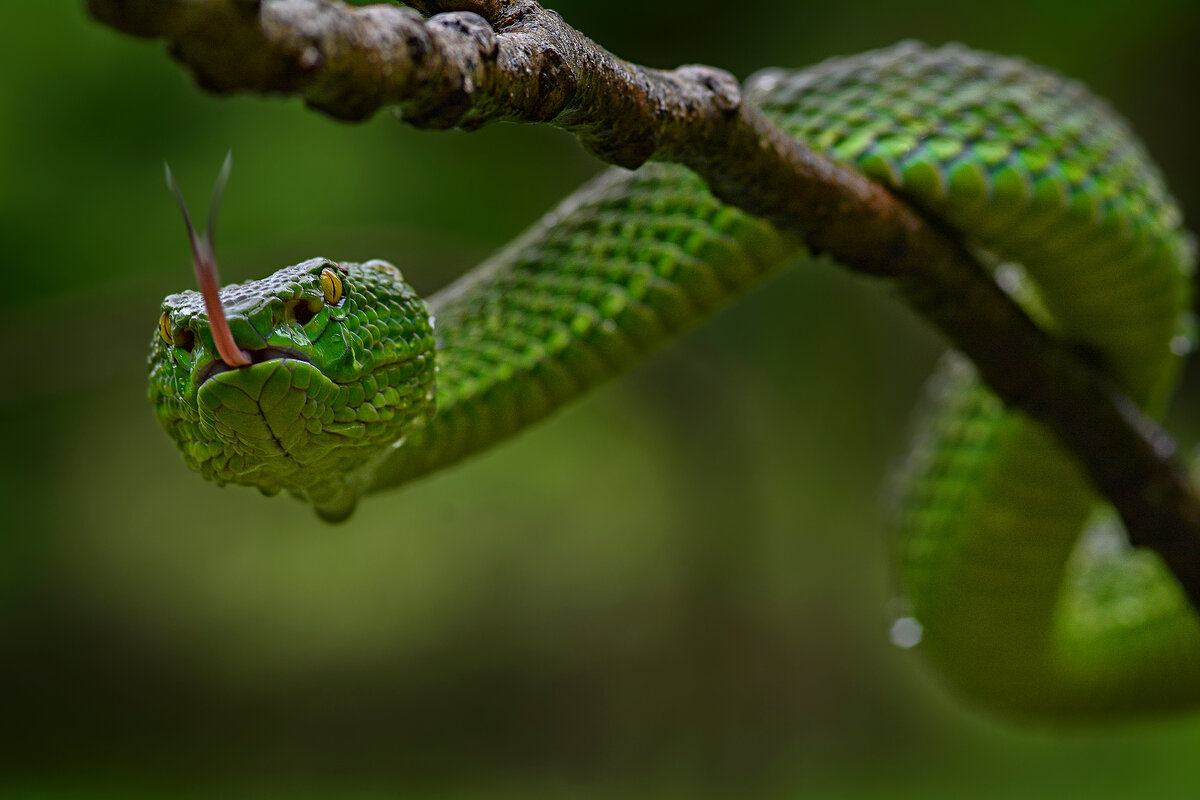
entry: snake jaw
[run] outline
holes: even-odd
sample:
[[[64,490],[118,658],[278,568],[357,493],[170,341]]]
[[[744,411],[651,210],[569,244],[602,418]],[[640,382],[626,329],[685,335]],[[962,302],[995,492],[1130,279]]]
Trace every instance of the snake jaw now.
[[[208,380],[218,374],[244,368],[276,359],[285,359],[303,362],[311,364],[312,360],[308,355],[297,349],[289,347],[268,346],[263,348],[252,349],[246,348],[242,350],[249,356],[249,364],[242,366],[232,366],[228,364],[220,357],[212,357],[195,371],[194,383],[198,388]]]

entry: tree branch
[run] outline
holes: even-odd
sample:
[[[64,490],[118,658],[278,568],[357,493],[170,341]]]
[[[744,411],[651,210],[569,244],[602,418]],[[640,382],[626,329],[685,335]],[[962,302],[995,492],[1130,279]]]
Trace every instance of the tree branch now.
[[[563,22],[560,16],[528,0],[437,0],[357,8],[330,0],[87,0],[92,13],[103,22],[137,36],[165,38],[174,57],[191,69],[202,86],[217,93],[242,90],[300,95],[310,106],[339,119],[360,120],[387,106],[397,106],[404,120],[418,127],[473,129],[493,121],[548,122],[574,134],[589,150],[610,163],[633,168],[652,158],[685,164],[701,175],[717,197],[803,236],[813,250],[828,253],[850,269],[892,280],[906,300],[975,363],[984,380],[1007,404],[1046,424],[1077,458],[1124,519],[1133,544],[1156,549],[1200,608],[1200,504],[1170,438],[1107,378],[1039,329],[959,244],[882,187],[809,151],[743,99],[738,82],[726,72],[699,65],[668,71],[648,69],[618,59]]]

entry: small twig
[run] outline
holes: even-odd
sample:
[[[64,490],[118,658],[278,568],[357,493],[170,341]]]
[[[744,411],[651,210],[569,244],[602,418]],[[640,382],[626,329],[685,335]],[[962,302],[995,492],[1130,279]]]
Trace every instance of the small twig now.
[[[1168,437],[1105,377],[1039,329],[959,244],[883,188],[812,153],[743,99],[739,85],[729,73],[699,65],[668,71],[648,69],[618,59],[566,24],[559,15],[527,0],[468,0],[354,7],[327,0],[87,0],[95,17],[130,34],[167,39],[173,56],[192,70],[203,87],[220,93],[241,90],[299,95],[311,106],[339,119],[362,120],[386,105],[398,108],[404,120],[419,127],[472,129],[496,120],[547,122],[570,132],[601,159],[631,169],[652,158],[685,164],[701,175],[719,198],[802,235],[812,249],[829,253],[850,269],[893,280],[906,300],[976,364],[984,380],[1007,404],[1046,424],[1081,462],[1099,489],[1118,508],[1134,544],[1156,549],[1200,608],[1200,503]]]

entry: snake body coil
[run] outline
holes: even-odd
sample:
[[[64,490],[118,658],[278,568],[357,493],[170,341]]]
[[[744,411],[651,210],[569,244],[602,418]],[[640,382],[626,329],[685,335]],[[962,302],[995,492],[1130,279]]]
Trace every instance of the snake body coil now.
[[[221,293],[235,339],[254,363],[234,370],[217,358],[203,305],[195,291],[169,296],[151,354],[150,397],[188,462],[212,480],[290,490],[333,520],[347,515],[360,495],[403,483],[496,443],[630,364],[780,268],[803,250],[803,243],[713,198],[698,178],[683,168],[653,163],[636,172],[607,171],[488,262],[423,304],[389,264],[310,261]],[[1041,324],[1096,353],[1123,388],[1152,413],[1162,412],[1185,349],[1192,249],[1178,211],[1154,167],[1122,121],[1081,86],[1018,60],[907,43],[797,72],[767,71],[749,80],[746,95],[807,144],[887,185],[968,241]],[[1101,524],[1080,540],[1097,502],[1079,470],[1040,426],[1004,408],[960,360],[950,359],[935,383],[933,407],[907,467],[896,562],[910,630],[921,630],[919,650],[960,692],[1001,711],[1046,715],[1105,715],[1175,708],[1200,702],[1200,625],[1179,589],[1153,555],[1112,545]]]

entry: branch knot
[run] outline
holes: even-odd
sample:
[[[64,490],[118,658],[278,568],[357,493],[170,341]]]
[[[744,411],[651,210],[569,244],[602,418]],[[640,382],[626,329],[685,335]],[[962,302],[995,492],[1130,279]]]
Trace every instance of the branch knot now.
[[[673,71],[676,76],[686,83],[696,83],[710,93],[718,110],[728,114],[736,111],[742,103],[742,94],[740,85],[734,76],[726,71],[704,65],[683,65]]]

